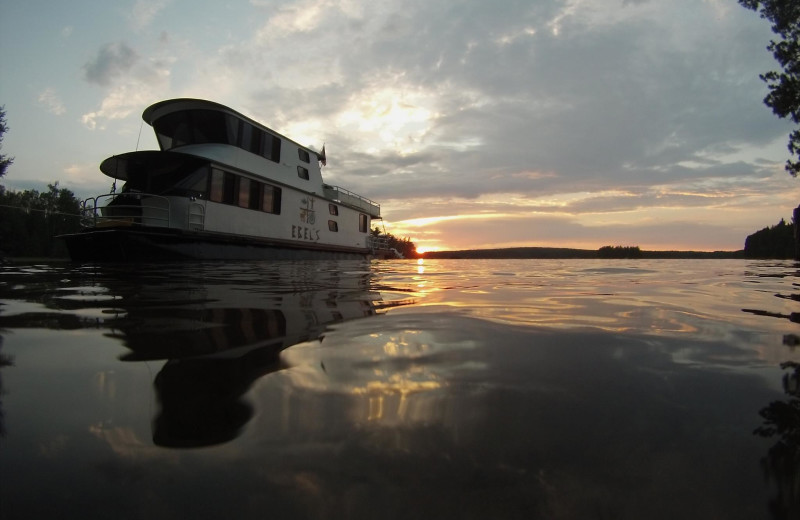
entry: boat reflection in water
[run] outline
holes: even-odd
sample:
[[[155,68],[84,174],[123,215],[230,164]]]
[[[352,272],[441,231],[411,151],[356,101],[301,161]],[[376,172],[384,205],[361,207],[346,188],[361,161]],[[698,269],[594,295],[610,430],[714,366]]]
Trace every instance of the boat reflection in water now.
[[[167,360],[155,378],[154,387],[160,408],[153,422],[153,440],[155,444],[170,447],[196,447],[220,444],[234,439],[254,414],[253,406],[243,396],[257,379],[288,367],[281,360],[280,353],[290,346],[319,337],[330,324],[375,315],[379,293],[369,291],[369,271],[342,274],[333,269],[307,287],[299,284],[265,294],[255,288],[232,284],[205,283],[165,288],[160,285],[143,285],[135,292],[135,296],[119,306],[125,313],[111,323],[112,332],[108,335],[119,339],[130,350],[119,358],[127,362]]]

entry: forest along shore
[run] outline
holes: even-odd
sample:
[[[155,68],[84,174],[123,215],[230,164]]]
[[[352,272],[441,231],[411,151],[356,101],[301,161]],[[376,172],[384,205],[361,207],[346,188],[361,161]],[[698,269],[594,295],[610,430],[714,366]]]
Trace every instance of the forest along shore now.
[[[517,248],[487,249],[449,251],[429,251],[419,256],[423,258],[436,259],[577,259],[632,258],[651,259],[741,259],[745,258],[744,250],[707,252],[701,251],[653,251],[641,250],[637,247],[606,247],[595,250],[564,248],[532,247],[521,247]]]

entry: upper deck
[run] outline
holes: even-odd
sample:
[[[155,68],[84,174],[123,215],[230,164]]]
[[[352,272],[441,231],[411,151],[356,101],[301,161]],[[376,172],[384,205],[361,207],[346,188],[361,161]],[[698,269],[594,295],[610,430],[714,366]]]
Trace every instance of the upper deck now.
[[[201,99],[180,98],[159,102],[145,109],[142,118],[153,127],[162,151],[180,151],[184,153],[204,157],[249,173],[314,194],[323,196],[369,213],[374,217],[380,217],[380,206],[372,201],[341,188],[334,190],[323,182],[319,161],[325,162],[324,154],[303,146],[259,123],[221,104]]]

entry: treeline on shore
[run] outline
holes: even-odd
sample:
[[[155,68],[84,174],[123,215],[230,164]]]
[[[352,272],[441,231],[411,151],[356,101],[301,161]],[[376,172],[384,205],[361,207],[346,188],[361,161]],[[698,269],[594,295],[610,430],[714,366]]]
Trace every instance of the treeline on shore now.
[[[637,258],[650,259],[734,259],[739,258],[762,259],[797,259],[797,246],[795,242],[795,223],[788,223],[782,218],[778,224],[764,228],[746,237],[744,249],[733,251],[654,251],[642,250],[637,246],[604,246],[596,250],[564,248],[532,247],[446,251],[432,251],[424,253],[424,258],[453,259],[609,259],[620,258],[633,259]]]
[[[795,223],[789,225],[783,218],[779,223],[773,226],[764,228],[746,237],[744,253],[746,258],[763,259],[791,259],[796,258],[797,251],[797,247],[795,239]]]
[[[736,251],[645,251],[636,246],[604,246],[599,249],[574,249],[558,247],[513,247],[498,249],[469,249],[457,251],[429,251],[421,255],[425,258],[485,258],[518,259],[532,258],[545,259],[593,259],[630,258],[671,259],[711,258],[709,259],[741,258],[787,260],[796,258],[797,250],[794,232],[795,225],[782,219],[777,224],[757,231],[745,239],[744,248]]]
[[[605,246],[597,250],[564,248],[536,247],[525,247],[451,251],[430,251],[423,254],[423,258],[440,259],[599,259],[622,258],[662,259],[721,259],[744,258],[744,251],[717,251],[713,252],[693,251],[653,251],[641,250],[637,247],[617,246]]]
[[[62,241],[54,238],[59,235],[76,232],[80,229],[79,214],[80,202],[69,189],[59,188],[57,182],[48,186],[48,191],[27,190],[19,192],[7,190],[0,185],[0,257],[58,258],[67,256],[66,246]]]

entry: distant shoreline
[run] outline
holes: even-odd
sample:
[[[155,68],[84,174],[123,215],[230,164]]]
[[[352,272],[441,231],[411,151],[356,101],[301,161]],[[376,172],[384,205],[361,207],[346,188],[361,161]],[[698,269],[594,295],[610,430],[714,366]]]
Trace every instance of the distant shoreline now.
[[[420,254],[419,258],[434,259],[602,259],[597,250],[562,248],[536,247],[520,247],[518,248],[486,249],[448,251],[430,251]],[[745,259],[744,250],[732,251],[653,251],[641,250],[639,257],[627,257],[631,259]]]

